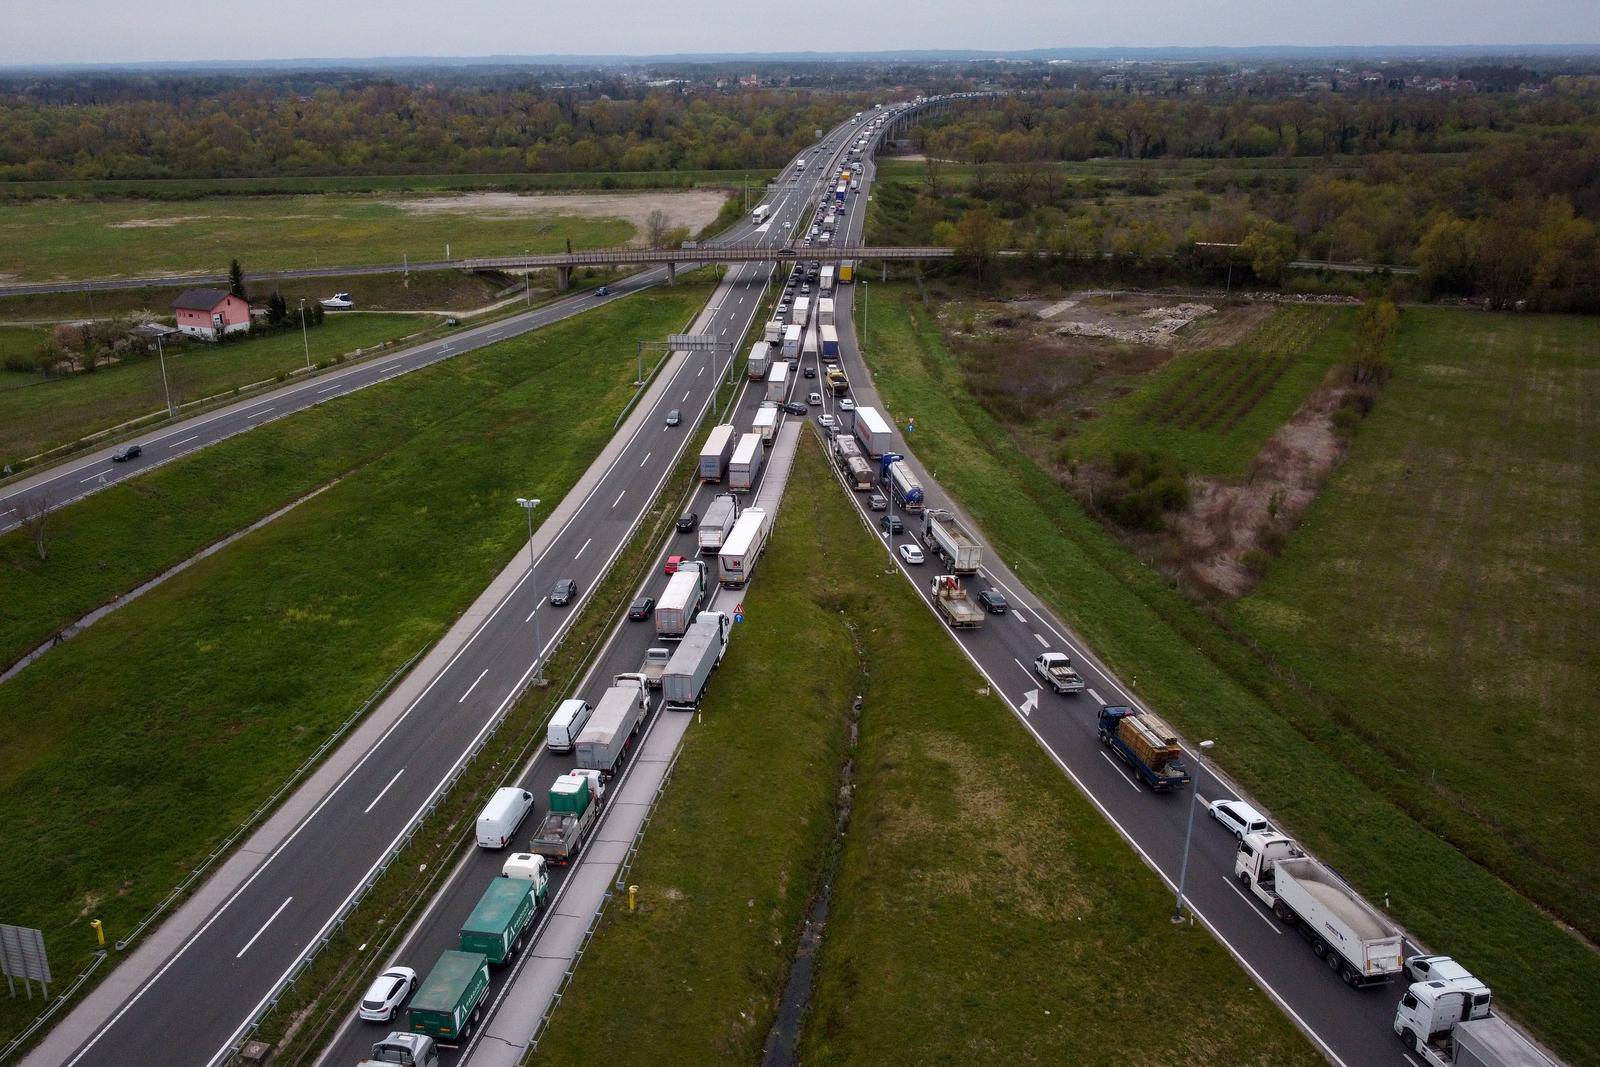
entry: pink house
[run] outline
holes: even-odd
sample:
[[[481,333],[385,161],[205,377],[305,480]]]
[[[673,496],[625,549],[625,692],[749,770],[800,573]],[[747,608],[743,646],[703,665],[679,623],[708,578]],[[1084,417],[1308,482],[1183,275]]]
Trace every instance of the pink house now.
[[[214,341],[226,334],[248,330],[250,325],[249,305],[246,301],[224,290],[208,288],[197,288],[184,291],[172,304],[176,317],[176,327],[181,333]]]

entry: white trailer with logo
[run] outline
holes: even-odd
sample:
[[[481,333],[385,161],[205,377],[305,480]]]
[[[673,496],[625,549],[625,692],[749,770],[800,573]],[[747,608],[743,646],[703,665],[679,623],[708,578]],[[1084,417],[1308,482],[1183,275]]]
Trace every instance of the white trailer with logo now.
[[[719,553],[719,580],[725,588],[739,588],[747,583],[768,537],[768,514],[763,508],[750,507],[741,514]]]

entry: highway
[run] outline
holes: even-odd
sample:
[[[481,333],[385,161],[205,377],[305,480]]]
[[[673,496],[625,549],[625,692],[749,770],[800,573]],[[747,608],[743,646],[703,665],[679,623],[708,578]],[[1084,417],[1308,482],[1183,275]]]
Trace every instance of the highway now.
[[[461,647],[390,726],[294,829],[164,962],[64,1056],[37,1050],[29,1064],[219,1063],[227,1058],[257,1016],[458,767],[527,684],[533,669],[533,618],[538,611],[545,651],[559,640],[568,621],[625,542],[669,474],[681,448],[712,401],[729,356],[690,355],[670,363],[650,405],[596,483],[587,491],[536,559],[521,575]],[[748,263],[729,271],[696,329],[736,344],[759,313],[770,267]],[[745,222],[728,236],[730,240],[782,241],[815,195],[814,169],[792,185],[785,179],[773,196],[776,219],[757,228]],[[647,642],[648,624],[636,624],[609,644],[600,676],[636,665]],[[558,578],[576,579],[579,596],[566,608],[549,607],[545,596]],[[566,766],[560,760],[540,759],[527,780],[543,787]],[[833,130],[823,144],[837,152],[852,125]],[[754,391],[743,394],[738,415],[748,422],[756,402]],[[682,426],[664,426],[666,410],[682,409]],[[507,522],[522,521],[511,500],[507,500]]]

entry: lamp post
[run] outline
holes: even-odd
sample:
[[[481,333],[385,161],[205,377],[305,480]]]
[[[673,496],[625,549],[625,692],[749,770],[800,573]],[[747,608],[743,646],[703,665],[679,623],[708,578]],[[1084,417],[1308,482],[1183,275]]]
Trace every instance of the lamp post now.
[[[163,385],[169,417],[173,417],[177,414],[173,405],[167,373],[164,360],[164,349],[161,336],[158,334],[156,338],[158,347],[158,358],[162,375]]]
[[[309,345],[305,314],[305,299],[300,297],[299,304],[299,309],[301,322],[306,365],[307,370],[311,370],[311,363],[309,353]]]
[[[540,687],[544,684],[541,665],[542,641],[539,622],[537,617],[539,605],[537,601],[531,617],[534,629],[534,671],[533,684]],[[530,577],[533,572],[535,561],[533,543],[533,513],[540,503],[539,498],[517,498],[516,502],[526,512],[528,527],[528,541],[530,564]]]
[[[1180,868],[1180,875],[1171,922],[1180,925],[1184,920],[1182,914],[1186,880],[1186,875],[1193,827],[1195,807],[1198,803],[1200,782],[1203,765],[1197,756],[1195,772],[1192,785],[1193,793],[1188,814],[1187,826],[1183,856]],[[1210,739],[1199,742],[1199,749],[1208,750],[1216,743]]]

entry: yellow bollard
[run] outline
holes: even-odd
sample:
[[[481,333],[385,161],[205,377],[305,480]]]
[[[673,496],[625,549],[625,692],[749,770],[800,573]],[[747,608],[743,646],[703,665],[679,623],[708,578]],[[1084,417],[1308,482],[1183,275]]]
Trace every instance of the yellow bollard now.
[[[635,884],[628,887],[629,901],[629,910],[631,914],[635,911],[636,903],[636,897],[639,887]]]
[[[99,946],[104,948],[106,941],[102,920],[96,919],[91,921],[90,925],[95,932]]]

